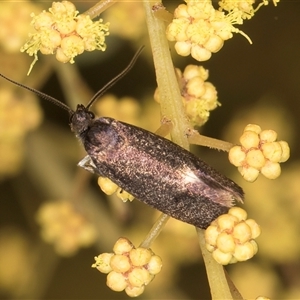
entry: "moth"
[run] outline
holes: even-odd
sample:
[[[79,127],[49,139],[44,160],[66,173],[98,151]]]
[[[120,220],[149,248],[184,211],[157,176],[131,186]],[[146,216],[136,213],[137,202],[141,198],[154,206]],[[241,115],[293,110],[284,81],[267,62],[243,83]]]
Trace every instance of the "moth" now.
[[[93,103],[109,88],[113,85],[131,69],[143,48],[140,48],[127,67],[94,95],[87,106],[78,103],[75,111],[62,102],[44,93],[14,81],[1,74],[0,76],[14,84],[30,91],[62,108],[70,114],[70,126],[72,130],[82,143],[87,153],[86,157],[80,161],[78,165],[89,171],[110,179],[123,189],[141,201],[174,218],[204,229],[208,227],[212,221],[222,214],[226,213],[236,200],[242,202],[244,194],[242,188],[191,153],[171,141],[141,128],[107,117],[95,118],[94,114],[89,110]]]

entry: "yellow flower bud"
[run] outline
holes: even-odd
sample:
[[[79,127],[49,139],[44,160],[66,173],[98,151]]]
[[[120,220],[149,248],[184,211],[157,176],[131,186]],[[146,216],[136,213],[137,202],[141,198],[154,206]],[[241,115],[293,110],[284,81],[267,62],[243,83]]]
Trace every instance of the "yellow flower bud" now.
[[[288,160],[290,156],[290,149],[288,143],[284,141],[280,141],[277,143],[279,143],[282,149],[282,154],[281,158],[279,162],[284,162]]]
[[[247,219],[247,212],[243,209],[239,207],[235,206],[231,208],[230,209],[227,213],[238,218],[239,221],[243,221]]]
[[[233,255],[238,261],[243,261],[247,260],[251,258],[255,255],[255,251],[253,246],[252,243],[248,242],[245,243],[240,245],[241,244],[236,244],[235,253],[234,251]]]
[[[222,215],[216,220],[219,231],[227,230],[231,230],[235,225],[238,221],[238,218],[234,216],[226,214],[224,215]]]
[[[211,253],[213,257],[219,264],[226,265],[230,262],[232,258],[232,254],[228,253],[225,253],[221,251],[218,249],[217,249]]]
[[[124,238],[119,238],[115,244],[113,248],[113,252],[116,254],[122,254],[127,253],[133,249],[133,245],[128,239]]]
[[[176,42],[175,45],[175,49],[178,54],[182,56],[187,56],[191,53],[192,45],[191,43],[187,42]]]
[[[261,173],[266,177],[270,179],[274,179],[280,176],[281,172],[281,169],[279,163],[275,163],[270,161],[267,161],[263,168],[261,169]]]
[[[136,266],[141,266],[145,265],[150,261],[152,254],[151,250],[144,248],[135,248],[137,249],[132,249],[129,254],[130,259],[133,265]]]
[[[225,233],[227,232],[223,232],[218,235],[218,236],[216,245],[219,250],[225,253],[231,253],[233,252],[235,248],[235,244],[234,239],[232,235]]]
[[[268,142],[272,142],[276,141],[277,137],[277,133],[275,131],[271,130],[264,130],[258,135],[260,135],[260,139],[265,143]]]
[[[128,280],[131,285],[133,286],[140,287],[150,282],[152,278],[152,277],[148,271],[144,268],[133,268],[131,272],[129,272],[128,276]]]
[[[255,222],[256,221],[252,219],[248,219],[245,221],[251,229],[251,239],[255,239],[261,234],[261,230],[259,225]]]
[[[107,276],[107,281],[106,283],[108,287],[114,291],[120,292],[118,291],[123,291],[127,286],[128,285],[125,277],[120,273],[113,271],[111,271]]]
[[[119,187],[108,178],[103,177],[99,177],[98,180],[98,184],[103,192],[108,195],[113,195],[111,194],[115,193],[118,188]]]
[[[251,229],[249,225],[243,221],[238,224],[233,228],[233,232],[232,234],[234,239],[236,239],[241,243],[245,243],[245,242],[250,240],[252,235]]]
[[[123,255],[119,254],[116,254],[112,256],[110,261],[110,265],[113,271],[119,272],[120,273],[124,273],[128,271],[131,267],[131,265],[128,256]]]
[[[260,138],[259,140],[259,135],[255,132],[247,130],[248,131],[244,131],[244,132],[240,138],[240,142],[243,147],[247,149],[253,148],[257,148],[259,146]]]
[[[243,165],[246,158],[246,153],[242,150],[241,146],[233,146],[229,151],[229,159],[230,163],[237,167],[239,167]]]
[[[262,151],[254,149],[252,150],[250,150],[246,155],[246,162],[249,166],[259,170],[265,165],[266,160],[262,152]]]
[[[272,162],[279,162],[282,156],[282,148],[279,142],[266,142],[261,146],[264,156]]]
[[[238,167],[238,170],[242,176],[246,181],[253,182],[256,180],[259,174],[259,170],[258,170],[255,168],[248,166],[250,167]]]
[[[261,130],[262,131],[260,126],[255,124],[249,124],[245,127],[244,131],[252,131],[258,134],[260,134]]]
[[[191,56],[195,59],[199,61],[205,61],[210,59],[211,55],[212,55],[210,51],[203,47],[198,45],[193,45],[191,48],[190,53],[191,51]]]
[[[145,287],[143,286],[139,287],[133,286],[134,287],[128,286],[125,290],[126,294],[130,297],[136,297],[140,295],[144,292]]]
[[[162,266],[162,261],[160,257],[156,255],[152,255],[149,262],[148,262],[147,266],[147,270],[148,270],[150,274],[154,275],[158,274],[161,270]]]
[[[96,262],[92,265],[93,268],[97,268],[101,273],[103,273],[107,274],[112,271],[110,264],[111,258],[115,255],[112,253],[103,253],[94,258]]]

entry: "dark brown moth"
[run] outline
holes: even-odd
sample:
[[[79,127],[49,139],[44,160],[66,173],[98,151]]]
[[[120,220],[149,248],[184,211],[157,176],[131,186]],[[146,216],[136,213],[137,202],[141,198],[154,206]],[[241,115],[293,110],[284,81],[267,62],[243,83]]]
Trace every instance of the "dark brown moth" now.
[[[39,91],[23,85],[12,80],[1,74],[0,76],[9,81],[38,95],[42,98],[50,101],[69,112],[71,129],[81,141],[88,155],[78,164],[87,170],[110,179],[115,183],[141,201],[177,219],[201,228],[207,228],[212,221],[222,214],[226,213],[235,201],[242,201],[244,194],[242,188],[191,153],[170,141],[141,128],[106,117],[96,118],[89,109],[96,100],[131,69],[142,49],[142,47],[136,54],[128,66],[118,75],[97,92],[86,107],[80,103],[74,111],[65,104],[54,98]]]

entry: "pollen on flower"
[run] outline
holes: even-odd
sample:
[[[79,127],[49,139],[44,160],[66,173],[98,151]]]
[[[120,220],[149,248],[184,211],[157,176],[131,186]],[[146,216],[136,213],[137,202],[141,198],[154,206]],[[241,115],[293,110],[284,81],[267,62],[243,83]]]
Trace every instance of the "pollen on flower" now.
[[[131,297],[136,297],[143,293],[145,286],[149,284],[160,271],[162,266],[161,258],[153,253],[150,249],[143,248],[141,247],[135,248],[131,242],[125,238],[120,238],[115,244],[113,248],[113,253],[103,253],[94,258],[96,262],[91,267],[97,268],[100,272],[108,274],[107,277],[107,286],[115,291],[121,291],[125,290],[126,294]]]
[[[252,18],[257,10],[263,5],[267,5],[269,1],[264,0],[254,8],[254,0],[235,1],[229,0],[223,0],[219,1],[219,11],[214,8],[211,0],[196,1],[192,0],[185,0],[186,4],[181,4],[174,10],[174,19],[168,26],[166,32],[167,39],[170,41],[175,41],[175,49],[178,54],[184,56],[190,55],[195,59],[199,61],[205,61],[211,58],[212,53],[216,53],[223,47],[224,41],[233,37],[233,33],[239,33],[245,37],[250,43],[252,43],[249,37],[243,32],[234,26],[243,24],[244,20]],[[273,0],[274,6],[280,0]]]
[[[208,119],[210,115],[210,112],[220,105],[218,101],[217,93],[216,89],[212,83],[206,81],[209,74],[207,70],[201,66],[193,65],[188,65],[182,73],[180,69],[176,69],[177,78],[181,91],[182,99],[187,117],[189,118],[193,126],[200,126],[204,124]],[[154,97],[157,102],[159,102],[159,90],[157,90]]]
[[[29,40],[22,46],[21,51],[29,54],[30,56],[34,56],[34,60],[28,73],[30,73],[33,66],[38,59],[37,54],[39,50],[44,55],[55,54],[57,59],[61,62],[65,63],[67,62],[74,63],[74,58],[85,51],[89,51],[98,50],[105,51],[106,47],[105,41],[105,37],[109,34],[108,29],[109,23],[103,24],[103,19],[93,22],[88,15],[78,15],[75,5],[68,1],[64,1],[60,2],[54,2],[48,12],[44,11],[38,15],[32,14],[32,20],[31,24],[35,31],[35,32],[29,34]]]
[[[222,215],[212,222],[210,226],[206,229],[205,234],[206,247],[209,252],[211,252],[215,260],[219,263],[223,265],[231,264],[240,261],[244,261],[250,259],[257,253],[258,249],[257,245],[254,239],[260,235],[260,229],[256,222],[252,219],[247,219],[247,213],[242,209],[238,207],[234,207],[229,210],[227,214]]]
[[[284,141],[277,141],[277,133],[272,130],[262,130],[258,125],[250,124],[245,127],[245,128],[240,140],[241,145],[232,147],[229,152],[229,159],[231,163],[237,167],[244,179],[251,182],[255,181],[260,173],[270,179],[276,179],[281,173],[280,163],[287,161],[290,155],[290,150],[288,144]]]

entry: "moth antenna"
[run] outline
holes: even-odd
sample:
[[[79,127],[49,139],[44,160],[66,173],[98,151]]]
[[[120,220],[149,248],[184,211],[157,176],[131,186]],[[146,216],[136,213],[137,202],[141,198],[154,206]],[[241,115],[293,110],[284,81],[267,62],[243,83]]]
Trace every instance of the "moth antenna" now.
[[[116,83],[128,73],[134,65],[137,59],[144,48],[146,46],[141,46],[137,51],[128,65],[125,69],[112,79],[103,87],[95,94],[87,105],[86,108],[89,109],[96,100],[101,96]]]
[[[57,106],[69,112],[70,115],[74,113],[74,111],[65,104],[60,101],[57,99],[40,91],[15,81],[7,77],[0,73],[0,77],[1,77],[12,83],[16,85],[32,92],[42,98],[51,102]]]

